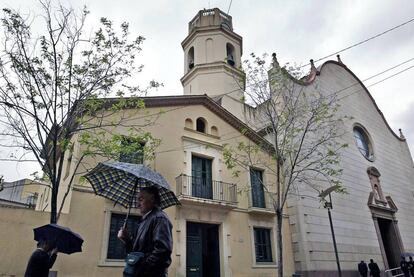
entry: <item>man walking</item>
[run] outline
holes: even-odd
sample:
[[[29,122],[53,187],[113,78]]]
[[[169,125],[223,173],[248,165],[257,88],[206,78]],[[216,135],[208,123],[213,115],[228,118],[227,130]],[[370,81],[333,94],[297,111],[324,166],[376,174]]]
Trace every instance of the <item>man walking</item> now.
[[[370,276],[375,277],[380,277],[380,270],[377,264],[377,263],[374,262],[373,259],[370,259],[369,268],[370,272]]]
[[[362,277],[367,277],[368,275],[368,268],[367,264],[363,261],[361,261],[358,265],[358,270],[359,272]]]
[[[50,240],[45,239],[41,239],[38,243],[37,248],[33,253],[29,260],[24,277],[48,277],[50,268],[52,267],[56,259],[58,250],[57,250],[55,242]]]
[[[410,273],[411,273],[412,277],[414,277],[414,264],[413,257],[410,256],[409,259],[409,263],[408,261],[409,267],[408,265],[409,269]]]
[[[153,186],[147,187],[141,189],[138,195],[138,207],[141,211],[142,221],[138,226],[136,234],[131,238],[126,228],[121,228],[118,233],[118,237],[125,245],[127,253],[132,252],[141,252],[144,256],[137,266],[136,277],[167,277],[167,269],[171,263],[171,255],[173,246],[172,235],[172,225],[166,214],[159,208],[160,202],[160,196],[157,188]]]
[[[405,277],[410,277],[409,268],[409,264],[406,260],[404,256],[401,257],[400,267],[402,272],[403,272],[404,276]]]

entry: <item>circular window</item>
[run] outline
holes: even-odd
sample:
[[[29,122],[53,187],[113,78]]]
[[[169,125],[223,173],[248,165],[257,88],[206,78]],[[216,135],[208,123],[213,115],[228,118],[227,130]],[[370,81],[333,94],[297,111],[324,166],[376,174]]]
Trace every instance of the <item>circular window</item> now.
[[[372,144],[367,133],[363,128],[359,126],[355,126],[353,130],[354,137],[356,144],[356,145],[363,156],[370,161],[373,161],[373,151]]]

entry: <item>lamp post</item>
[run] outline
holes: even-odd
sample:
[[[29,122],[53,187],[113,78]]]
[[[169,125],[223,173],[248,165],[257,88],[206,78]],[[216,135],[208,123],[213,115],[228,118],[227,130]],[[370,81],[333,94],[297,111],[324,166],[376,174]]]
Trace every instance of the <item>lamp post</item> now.
[[[331,196],[331,192],[332,192],[339,188],[339,185],[329,187],[327,190],[320,192],[319,196],[324,202],[324,208],[328,208],[328,214],[330,225],[333,242],[337,266],[339,277],[342,277],[341,269],[339,259],[336,241],[333,225],[332,220],[331,211],[329,211],[333,208]],[[324,198],[329,195],[329,202]]]

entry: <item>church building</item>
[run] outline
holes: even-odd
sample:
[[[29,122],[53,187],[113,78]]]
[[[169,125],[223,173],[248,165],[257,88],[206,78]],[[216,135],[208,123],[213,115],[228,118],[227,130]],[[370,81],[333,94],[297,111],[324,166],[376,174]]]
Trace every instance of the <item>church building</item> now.
[[[406,140],[402,133],[396,134],[390,127],[371,94],[361,81],[341,60],[339,56],[337,61],[330,60],[316,68],[312,61],[309,75],[298,83],[302,86],[305,94],[315,88],[311,84],[315,83],[327,93],[340,92],[338,115],[351,119],[345,120],[343,142],[349,145],[341,152],[342,185],[347,189],[347,194],[332,194],[333,207],[332,212],[333,224],[337,243],[342,276],[358,276],[356,269],[361,259],[367,262],[371,259],[377,262],[384,271],[398,267],[402,253],[414,253],[414,163]],[[251,111],[256,109],[242,102],[244,85],[242,81],[244,77],[240,69],[240,57],[243,53],[241,37],[233,32],[231,18],[216,9],[208,11],[201,11],[189,24],[189,34],[182,44],[185,52],[185,75],[181,80],[184,87],[184,94],[205,93],[223,107],[260,133],[260,128],[267,124],[251,119]],[[337,267],[327,212],[315,196],[314,198],[303,196],[289,199],[288,208],[295,272],[308,277],[337,276]],[[300,194],[315,194],[304,187]],[[219,36],[213,29],[221,30]],[[220,53],[217,58],[212,53]]]

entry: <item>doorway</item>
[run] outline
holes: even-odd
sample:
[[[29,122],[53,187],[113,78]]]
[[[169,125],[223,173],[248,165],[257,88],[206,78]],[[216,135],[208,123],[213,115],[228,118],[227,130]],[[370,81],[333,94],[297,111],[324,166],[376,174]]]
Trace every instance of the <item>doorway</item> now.
[[[382,218],[378,218],[378,225],[384,249],[388,263],[389,268],[395,268],[399,266],[401,251],[399,244],[398,236],[395,229],[393,220]]]
[[[220,263],[219,242],[218,225],[212,224],[206,224],[187,222],[187,228],[186,275],[188,277],[207,277],[214,276],[220,277]]]

